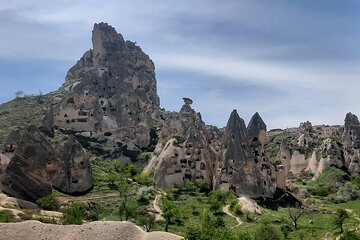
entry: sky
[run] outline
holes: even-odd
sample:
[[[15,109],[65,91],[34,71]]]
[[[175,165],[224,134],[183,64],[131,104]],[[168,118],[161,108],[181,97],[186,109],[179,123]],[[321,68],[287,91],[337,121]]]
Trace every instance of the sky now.
[[[307,120],[315,124],[342,124],[346,113],[351,112],[360,115],[360,11],[360,0],[339,1],[335,0],[196,0],[109,0],[105,1],[53,0],[0,0],[0,103],[14,99],[16,91],[22,90],[27,94],[47,93],[58,89],[64,81],[67,72],[86,51],[92,48],[91,31],[95,22],[108,22],[128,40],[135,41],[155,63],[158,92],[162,107],[171,111],[180,111],[183,96],[193,99],[193,108],[200,112],[206,123],[221,127],[225,125],[232,110],[236,109],[246,123],[255,112],[259,112],[269,129],[294,127]]]

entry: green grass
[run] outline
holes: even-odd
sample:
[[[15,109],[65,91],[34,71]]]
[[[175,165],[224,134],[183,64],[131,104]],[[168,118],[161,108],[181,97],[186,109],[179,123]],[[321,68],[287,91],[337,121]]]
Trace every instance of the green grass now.
[[[39,123],[42,114],[43,108],[49,101],[52,94],[42,95],[40,101],[38,96],[32,96],[17,98],[6,103],[0,105],[0,143],[3,142],[12,129],[25,126],[29,124],[34,124]]]
[[[6,210],[1,210],[0,213],[0,222],[15,222],[17,221],[13,215],[12,215],[10,211]]]

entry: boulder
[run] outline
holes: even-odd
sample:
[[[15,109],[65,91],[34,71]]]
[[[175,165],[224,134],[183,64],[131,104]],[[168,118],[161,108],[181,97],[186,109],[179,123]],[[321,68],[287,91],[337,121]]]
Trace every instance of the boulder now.
[[[54,176],[53,185],[56,189],[58,189],[62,192],[69,194],[82,194],[92,189],[93,183],[92,175],[91,170],[90,157],[76,140],[74,136],[65,136],[57,145],[56,150],[59,161],[59,164],[56,175]]]
[[[34,202],[39,198],[48,195],[52,192],[52,178],[56,172],[59,163],[54,150],[41,133],[39,129],[34,125],[30,125],[25,129],[14,154],[1,180],[1,190],[9,195]]]

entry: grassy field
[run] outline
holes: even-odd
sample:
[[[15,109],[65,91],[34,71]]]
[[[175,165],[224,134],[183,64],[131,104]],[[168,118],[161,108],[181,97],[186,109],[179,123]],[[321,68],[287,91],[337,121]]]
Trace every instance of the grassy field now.
[[[20,97],[6,103],[0,105],[0,143],[5,139],[12,129],[25,126],[29,124],[35,124],[41,121],[40,120],[43,109],[49,101],[51,94],[40,96],[34,96]]]

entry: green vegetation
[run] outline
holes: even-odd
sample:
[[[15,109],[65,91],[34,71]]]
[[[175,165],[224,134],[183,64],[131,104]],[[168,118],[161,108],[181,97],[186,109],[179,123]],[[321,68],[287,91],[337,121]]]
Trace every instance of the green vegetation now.
[[[0,222],[15,222],[17,221],[13,215],[9,210],[1,210],[0,213]]]
[[[33,96],[19,97],[13,100],[6,103],[0,105],[0,142],[3,142],[12,129],[25,126],[29,124],[35,124],[39,122],[41,117],[43,107],[50,101],[51,93],[46,95],[38,96]]]
[[[42,208],[46,210],[57,211],[60,207],[60,203],[56,197],[56,195],[54,194],[50,194],[50,195],[40,198],[35,202]]]
[[[142,161],[148,161],[151,157],[152,152],[143,152],[141,153],[137,156],[137,160]]]
[[[78,202],[74,202],[67,206],[66,206],[63,217],[62,216],[61,223],[64,224],[73,224],[80,225],[82,224],[84,219],[85,219],[85,208],[82,204]]]
[[[346,210],[341,208],[337,209],[337,210],[333,220],[333,223],[335,226],[340,228],[340,231],[342,234],[343,230],[343,225],[345,221],[345,220],[349,218],[349,216]]]

